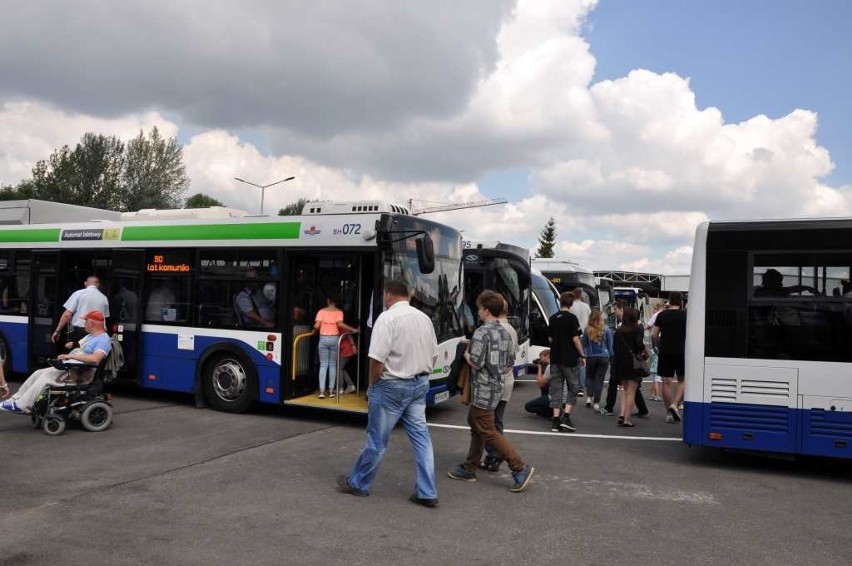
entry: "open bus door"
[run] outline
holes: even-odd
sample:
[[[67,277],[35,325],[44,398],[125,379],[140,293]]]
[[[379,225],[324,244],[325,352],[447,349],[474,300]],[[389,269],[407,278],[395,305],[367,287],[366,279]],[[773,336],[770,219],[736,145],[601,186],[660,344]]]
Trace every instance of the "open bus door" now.
[[[136,378],[140,351],[141,300],[141,286],[142,276],[145,266],[145,250],[115,250],[112,259],[110,279],[111,287],[108,291],[111,315],[109,332],[120,341],[124,357],[124,366],[130,378]]]
[[[32,258],[32,272],[30,294],[32,308],[28,310],[30,354],[29,367],[36,368],[45,367],[47,359],[57,356],[57,347],[51,340],[51,336],[63,309],[62,305],[65,298],[58,299],[60,294],[59,273],[59,255],[57,251],[46,251],[34,250]]]
[[[318,333],[314,331],[314,323],[317,312],[326,306],[329,295],[337,294],[340,300],[338,307],[344,311],[344,323],[365,330],[369,304],[365,299],[373,287],[372,282],[374,278],[372,256],[366,255],[313,252],[309,255],[295,254],[290,256],[287,286],[289,290],[289,303],[292,315],[287,338],[289,363],[285,369],[285,403],[335,409],[366,411],[366,390],[367,386],[366,361],[367,342],[360,336],[354,336],[358,353],[345,367],[339,368],[335,383],[338,394],[322,399],[318,397],[319,360],[317,351]],[[349,375],[356,388],[355,393],[343,394],[343,371]]]

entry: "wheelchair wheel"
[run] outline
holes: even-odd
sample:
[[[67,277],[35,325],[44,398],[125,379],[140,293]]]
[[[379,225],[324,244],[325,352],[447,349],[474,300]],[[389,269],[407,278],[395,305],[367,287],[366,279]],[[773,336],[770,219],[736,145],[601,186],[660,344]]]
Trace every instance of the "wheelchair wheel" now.
[[[66,422],[64,418],[54,415],[48,415],[43,418],[42,429],[44,433],[50,436],[57,436],[63,434],[66,428]]]
[[[107,403],[103,401],[97,400],[86,405],[81,415],[81,423],[86,430],[94,432],[99,432],[105,430],[111,426],[113,419],[113,414],[112,407]]]

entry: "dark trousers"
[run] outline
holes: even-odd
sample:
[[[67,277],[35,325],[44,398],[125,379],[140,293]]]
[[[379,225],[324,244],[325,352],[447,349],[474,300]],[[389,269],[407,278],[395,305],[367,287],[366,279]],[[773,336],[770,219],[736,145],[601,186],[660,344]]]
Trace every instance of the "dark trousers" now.
[[[504,414],[507,403],[506,401],[501,400],[498,404],[494,411],[494,418],[495,428],[500,435],[503,435],[504,427]],[[486,461],[500,461],[501,459],[500,454],[492,447],[486,446]]]
[[[467,420],[471,430],[471,437],[468,455],[463,466],[466,471],[475,473],[479,466],[485,447],[494,448],[499,455],[506,460],[510,469],[514,472],[522,471],[525,465],[511,444],[495,429],[494,411],[481,409],[471,405],[469,411]]]
[[[610,375],[609,385],[608,385],[605,409],[610,412],[613,412],[617,396],[617,388],[620,382],[618,379]],[[639,414],[647,414],[649,411],[641,391],[641,382],[639,382],[636,392],[635,399],[635,404]]]
[[[552,417],[552,410],[550,407],[550,401],[548,393],[543,393],[540,396],[527,402],[525,405],[525,411],[544,417]]]

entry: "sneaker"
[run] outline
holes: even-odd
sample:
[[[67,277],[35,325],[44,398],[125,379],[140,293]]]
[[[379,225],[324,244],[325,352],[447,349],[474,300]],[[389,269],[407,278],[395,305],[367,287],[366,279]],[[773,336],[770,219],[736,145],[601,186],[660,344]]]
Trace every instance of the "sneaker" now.
[[[683,403],[679,403],[677,406],[677,409],[681,411],[684,409]]]
[[[580,389],[577,394],[577,397],[584,397],[585,395],[585,391],[584,389]]]
[[[591,398],[587,398],[586,403],[586,408],[591,408],[593,403]]]
[[[337,479],[338,490],[343,493],[354,495],[354,496],[365,497],[369,495],[369,493],[358,490],[356,488],[352,487],[348,480],[348,477],[344,475],[339,475]]]
[[[552,419],[551,432],[561,432],[562,430],[560,426],[560,420],[558,417]]]
[[[668,424],[673,424],[674,422],[672,415],[668,414],[667,416],[666,414],[665,422]]]
[[[490,472],[498,472],[503,459],[488,456],[479,464],[479,468],[486,470]]]
[[[681,421],[681,418],[675,405],[671,405],[668,409],[668,411],[671,417],[672,417],[674,421],[679,422]]]
[[[612,416],[614,413],[603,406],[598,412],[600,415],[605,416]]]
[[[3,401],[0,405],[0,410],[6,411],[19,414],[23,414],[24,410],[18,406],[16,402],[10,399],[10,400]]]
[[[325,397],[325,396],[324,392],[320,392],[318,395],[319,400],[320,399],[324,399]]]
[[[343,394],[350,394],[355,392],[357,390],[356,389],[354,385],[350,385],[343,390]]]
[[[476,474],[472,472],[468,472],[464,467],[464,466],[460,464],[455,468],[451,470],[447,473],[450,478],[464,481],[472,483],[472,482],[476,482]]]
[[[599,404],[598,403],[594,403],[593,408],[594,412],[599,413],[601,408]]]
[[[424,506],[429,508],[433,508],[437,507],[439,503],[437,498],[421,498],[416,495],[417,494],[413,494],[409,497],[409,501],[416,504]]]
[[[576,431],[576,427],[573,424],[571,420],[570,415],[564,414],[559,425],[563,429],[572,432]]]
[[[514,492],[520,492],[525,490],[528,486],[535,469],[532,465],[527,464],[522,471],[513,474],[514,483],[509,491]]]

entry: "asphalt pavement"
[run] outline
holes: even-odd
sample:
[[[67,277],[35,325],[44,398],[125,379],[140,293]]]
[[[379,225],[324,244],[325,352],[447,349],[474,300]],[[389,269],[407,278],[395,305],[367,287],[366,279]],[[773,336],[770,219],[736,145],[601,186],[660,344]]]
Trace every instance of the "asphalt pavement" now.
[[[652,414],[633,429],[616,428],[614,417],[603,417],[580,405],[575,411],[576,434],[550,433],[548,420],[524,413],[523,403],[537,394],[535,383],[519,382],[507,411],[507,436],[536,472],[528,491],[510,494],[511,476],[505,468],[496,473],[479,472],[476,484],[448,479],[445,472],[464,459],[467,448],[466,410],[455,398],[429,411],[436,461],[440,506],[430,510],[407,501],[413,490],[413,459],[403,431],[397,430],[369,498],[352,497],[335,491],[335,475],[348,472],[364,441],[364,417],[277,407],[259,407],[249,414],[233,415],[195,407],[188,396],[122,391],[115,396],[115,425],[105,432],[91,433],[71,425],[63,436],[48,437],[19,415],[0,413],[0,566],[122,564],[545,564],[774,564],[849,563],[852,559],[852,520],[850,516],[852,463],[828,460],[789,461],[688,447],[679,441],[681,427],[664,423],[662,403],[650,403]]]

